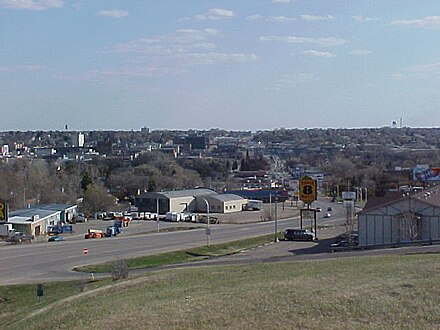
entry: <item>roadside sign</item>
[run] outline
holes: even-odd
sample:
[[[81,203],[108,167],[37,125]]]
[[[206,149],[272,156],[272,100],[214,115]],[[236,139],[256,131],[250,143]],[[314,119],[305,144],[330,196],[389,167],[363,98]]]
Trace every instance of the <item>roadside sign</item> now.
[[[87,255],[88,253],[88,249],[87,248],[83,248],[83,255]]]
[[[8,204],[5,202],[0,202],[0,221],[7,221],[8,219]]]
[[[301,209],[300,212],[303,219],[308,220],[314,220],[316,216],[316,210],[312,209]]]
[[[37,297],[42,297],[44,294],[44,288],[43,284],[37,284],[36,287],[36,293]]]
[[[342,198],[345,200],[356,200],[356,192],[344,191],[342,193]]]
[[[299,180],[299,199],[303,201],[304,203],[309,204],[310,204],[317,199],[317,197],[316,180],[315,180],[308,176],[305,176]]]

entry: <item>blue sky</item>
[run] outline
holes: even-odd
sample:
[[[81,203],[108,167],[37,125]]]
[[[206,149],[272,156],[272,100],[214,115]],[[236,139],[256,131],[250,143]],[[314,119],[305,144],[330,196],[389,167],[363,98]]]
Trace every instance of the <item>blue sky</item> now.
[[[214,0],[127,0],[123,1],[89,0],[0,0],[0,130],[62,130],[66,124],[73,130],[137,130],[144,126],[153,129],[202,129],[255,130],[282,128],[323,128],[384,127],[402,118],[404,127],[440,127],[440,1],[436,0]]]

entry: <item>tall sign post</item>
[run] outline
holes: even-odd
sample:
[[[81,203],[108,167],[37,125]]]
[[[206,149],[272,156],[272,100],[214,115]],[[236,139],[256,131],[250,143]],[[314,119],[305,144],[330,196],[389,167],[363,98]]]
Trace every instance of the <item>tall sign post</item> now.
[[[304,176],[299,181],[299,199],[307,205],[307,209],[301,209],[300,216],[300,224],[301,230],[303,227],[303,218],[305,214],[308,219],[311,215],[311,211],[313,213],[314,227],[315,238],[317,238],[317,230],[316,215],[316,211],[310,208],[311,204],[317,199],[317,187],[316,180],[308,176]]]

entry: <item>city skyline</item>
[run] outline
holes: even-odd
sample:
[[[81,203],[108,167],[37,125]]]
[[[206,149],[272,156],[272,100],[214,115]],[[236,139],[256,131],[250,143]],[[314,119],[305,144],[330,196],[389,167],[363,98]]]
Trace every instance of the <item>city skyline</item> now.
[[[73,130],[128,130],[141,128],[181,130],[187,129],[206,130],[213,128],[254,131],[279,128],[351,128],[391,126],[392,122],[413,127],[440,127],[440,44],[437,39],[440,29],[440,2],[432,0],[413,2],[368,0],[350,1],[301,0],[185,1],[172,0],[164,1],[0,0],[0,99],[2,111],[0,130],[62,130],[66,125]]]

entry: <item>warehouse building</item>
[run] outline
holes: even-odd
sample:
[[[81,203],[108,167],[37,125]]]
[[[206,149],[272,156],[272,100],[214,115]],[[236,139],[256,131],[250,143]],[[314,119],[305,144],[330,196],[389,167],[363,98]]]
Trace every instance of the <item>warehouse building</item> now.
[[[400,192],[395,192],[382,198],[370,198],[366,206],[358,215],[359,246],[364,247],[392,245],[400,245],[418,242],[427,242],[440,241],[440,186],[427,189],[416,193]]]
[[[163,214],[170,212],[185,213],[206,212],[209,204],[209,212],[218,213],[225,213],[242,211],[247,203],[247,199],[234,194],[220,194],[210,189],[201,189],[195,189],[175,191],[153,192],[148,192],[143,194],[136,198],[136,206],[140,212],[147,212]]]

